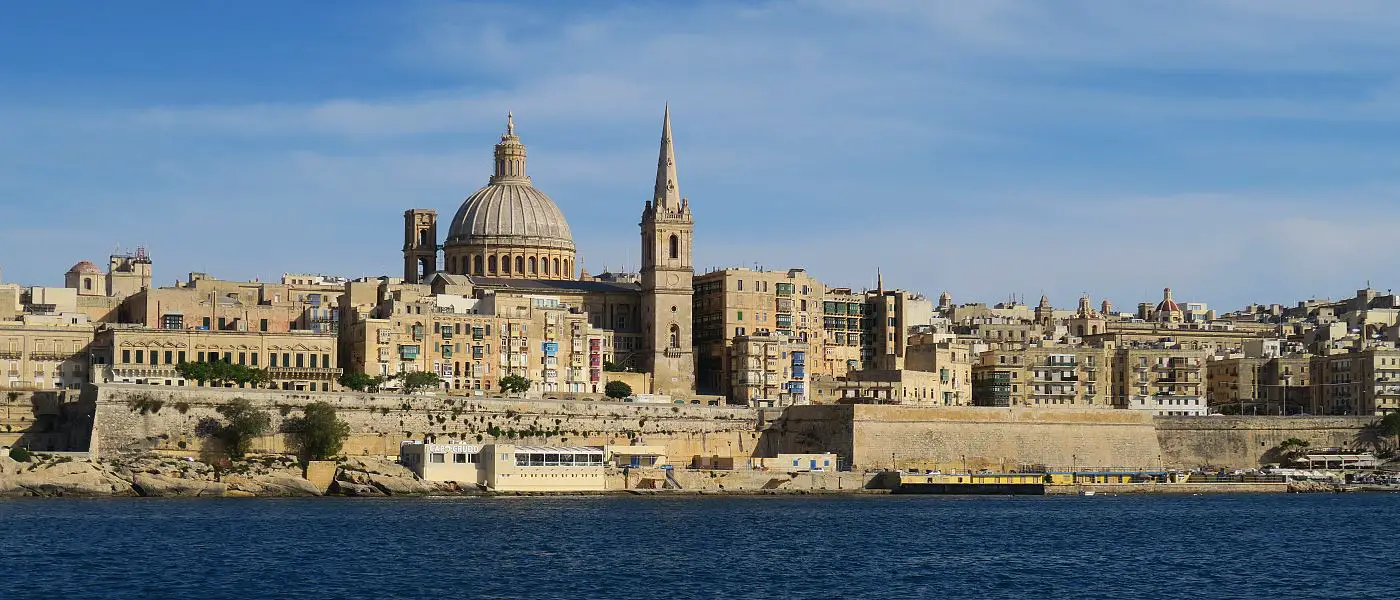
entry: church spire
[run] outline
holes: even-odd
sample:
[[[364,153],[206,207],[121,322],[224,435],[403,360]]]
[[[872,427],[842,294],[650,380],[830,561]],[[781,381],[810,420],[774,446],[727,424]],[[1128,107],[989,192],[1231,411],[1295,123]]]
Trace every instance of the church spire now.
[[[669,111],[669,102],[664,109],[663,125],[653,200],[657,207],[665,207],[671,210],[681,210],[681,199],[678,188],[677,177]]]

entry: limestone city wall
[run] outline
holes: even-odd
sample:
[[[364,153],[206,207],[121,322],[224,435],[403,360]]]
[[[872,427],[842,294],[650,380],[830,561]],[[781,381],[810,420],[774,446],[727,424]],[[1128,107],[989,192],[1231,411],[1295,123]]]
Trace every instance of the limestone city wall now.
[[[1264,464],[1281,462],[1273,450],[1288,437],[1306,440],[1315,448],[1356,448],[1368,446],[1373,440],[1367,436],[1367,425],[1374,421],[1376,417],[1333,416],[1281,417],[1277,416],[1211,416],[1207,417],[1155,417],[1155,425],[1160,446],[1168,464],[1184,467],[1212,466],[1232,468],[1254,468]]]
[[[1022,465],[1041,464],[1057,468],[1088,467],[1146,468],[1157,465],[1160,452],[1151,417],[1130,411],[1075,409],[1017,409],[982,407],[909,407],[886,405],[795,406],[773,421],[765,441],[781,452],[819,451],[824,442],[827,450],[849,459],[852,469],[963,469],[1012,469]]]
[[[343,450],[347,455],[397,455],[402,440],[453,439],[474,443],[500,442],[521,445],[594,445],[639,443],[664,446],[672,463],[687,464],[694,455],[750,456],[759,441],[754,411],[747,409],[674,404],[640,404],[600,401],[561,401],[355,393],[312,393],[265,390],[106,384],[94,386],[96,411],[91,451],[98,455],[137,449],[192,456],[221,451],[216,442],[196,434],[200,420],[220,418],[217,408],[235,398],[244,397],[271,414],[275,431],[285,420],[302,415],[302,406],[319,401],[329,402],[352,430]],[[289,449],[285,435],[273,434],[255,440],[255,452],[284,452]]]

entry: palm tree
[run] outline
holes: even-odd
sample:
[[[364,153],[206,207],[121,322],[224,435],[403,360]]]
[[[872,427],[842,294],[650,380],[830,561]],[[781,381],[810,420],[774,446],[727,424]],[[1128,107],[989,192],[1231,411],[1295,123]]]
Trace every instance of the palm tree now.
[[[1310,447],[1310,442],[1297,438],[1289,438],[1278,444],[1277,449],[1279,455],[1289,462],[1296,462],[1305,456],[1308,448]]]

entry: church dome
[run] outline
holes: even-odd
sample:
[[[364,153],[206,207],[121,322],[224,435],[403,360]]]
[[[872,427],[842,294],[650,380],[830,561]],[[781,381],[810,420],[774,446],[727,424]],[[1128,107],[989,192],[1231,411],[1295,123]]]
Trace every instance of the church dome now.
[[[66,272],[70,274],[83,273],[101,274],[101,270],[91,262],[86,260],[83,260],[76,264]]]
[[[467,198],[458,211],[451,224],[447,239],[448,244],[488,244],[496,246],[509,246],[524,243],[532,246],[574,250],[574,245],[569,227],[560,209],[547,195],[526,182],[500,182],[487,184]]]
[[[515,133],[513,116],[508,115],[507,129],[495,148],[495,169],[487,184],[472,194],[464,201],[451,222],[444,245],[445,271],[454,274],[549,279],[573,279],[575,248],[570,229],[560,208],[543,192],[535,188],[526,172],[526,148]]]

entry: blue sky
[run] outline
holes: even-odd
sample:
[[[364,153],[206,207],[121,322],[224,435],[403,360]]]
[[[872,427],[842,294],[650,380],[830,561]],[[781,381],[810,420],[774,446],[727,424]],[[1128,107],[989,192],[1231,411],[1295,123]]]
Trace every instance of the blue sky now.
[[[1368,280],[1381,290],[1396,285],[1400,201],[1400,12],[1392,2],[1275,0],[1084,1],[580,2],[98,2],[56,1],[0,4],[0,260],[4,281],[53,286],[78,259],[101,260],[116,246],[148,245],[162,286],[197,270],[225,278],[274,279],[285,271],[354,275],[398,274],[402,210],[435,207],[445,220],[489,176],[491,150],[511,109],[530,152],[530,175],[565,211],[588,269],[636,267],[638,211],[651,192],[662,103],[671,102],[681,189],[696,210],[698,266],[803,266],[832,285],[869,286],[879,265],[888,284],[969,301],[997,301],[1015,293],[1069,307],[1084,291],[1124,308],[1159,297],[1162,286],[1219,308],[1349,294]]]

